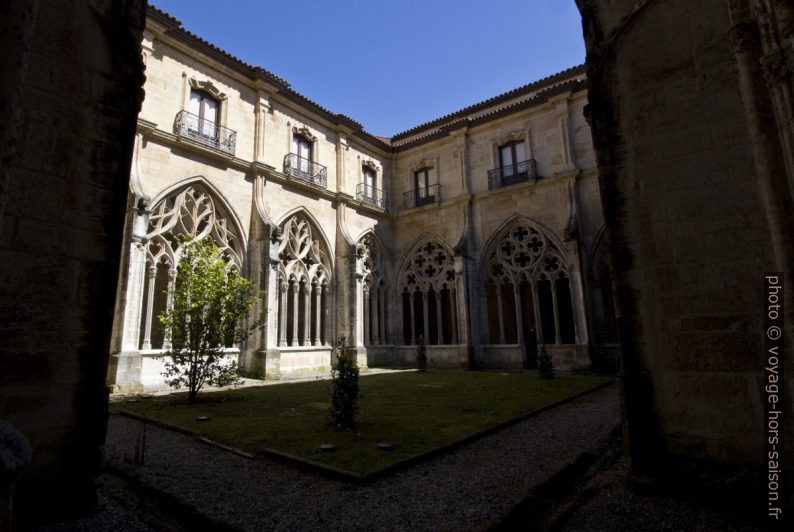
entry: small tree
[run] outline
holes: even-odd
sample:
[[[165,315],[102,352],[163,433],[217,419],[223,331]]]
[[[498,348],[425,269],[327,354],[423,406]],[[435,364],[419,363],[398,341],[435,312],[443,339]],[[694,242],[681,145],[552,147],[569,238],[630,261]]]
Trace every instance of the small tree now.
[[[416,359],[418,370],[421,372],[427,372],[427,366],[426,345],[424,336],[420,335],[417,343],[416,350]]]
[[[544,379],[554,379],[555,377],[553,362],[552,358],[548,350],[544,346],[541,350],[541,352],[538,358],[538,366],[539,376]]]
[[[196,241],[188,237],[180,237],[182,252],[178,265],[175,282],[171,290],[171,305],[160,317],[166,336],[170,341],[170,348],[166,353],[171,359],[165,363],[164,375],[168,384],[175,389],[187,386],[189,403],[195,401],[198,392],[205,384],[219,386],[240,383],[236,363],[224,360],[223,349],[243,341],[257,328],[261,326],[261,320],[247,326],[243,325],[256,298],[262,295],[225,260],[219,247],[209,239]]]
[[[359,369],[356,363],[354,355],[346,346],[346,339],[343,334],[337,342],[337,359],[332,371],[332,397],[331,416],[335,426],[349,430],[355,427],[357,407],[357,402],[359,395]]]

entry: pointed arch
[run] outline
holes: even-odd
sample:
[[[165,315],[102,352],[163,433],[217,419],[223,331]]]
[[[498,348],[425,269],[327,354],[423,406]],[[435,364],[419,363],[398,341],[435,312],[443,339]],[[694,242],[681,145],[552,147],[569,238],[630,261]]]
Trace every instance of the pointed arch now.
[[[279,318],[278,345],[283,346],[309,346],[330,345],[330,338],[328,313],[329,303],[328,291],[331,284],[333,263],[327,239],[322,231],[322,227],[306,209],[300,207],[291,210],[279,219],[280,238],[278,243],[279,255]]]
[[[488,239],[483,247],[483,252],[479,259],[477,267],[477,278],[482,280],[483,269],[490,253],[509,227],[514,224],[525,223],[541,234],[552,243],[557,252],[564,255],[564,247],[563,242],[549,226],[537,220],[527,216],[516,213],[509,217],[496,228]]]
[[[372,229],[363,232],[356,242],[356,271],[359,281],[356,286],[361,293],[357,295],[356,300],[360,310],[356,315],[363,334],[363,341],[365,345],[376,345],[388,343],[386,327],[389,303],[394,293],[389,289],[390,283],[389,259],[386,251],[386,247]]]
[[[247,246],[247,233],[243,224],[236,210],[227,199],[219,188],[201,174],[184,178],[165,187],[148,202],[151,207],[156,205],[170,195],[183,188],[197,183],[204,187],[211,194],[212,198],[220,204],[227,215],[227,219],[232,223],[236,232],[240,237],[242,245],[242,252],[245,253]]]
[[[396,285],[400,284],[400,280],[407,267],[413,253],[422,245],[428,242],[434,242],[448,252],[450,256],[454,256],[454,249],[449,245],[440,237],[428,231],[425,231],[416,237],[408,247],[408,252],[404,254],[396,266],[395,273],[395,281]],[[399,286],[394,287],[399,289]]]
[[[519,344],[527,346],[527,364],[534,366],[537,353],[534,347],[539,343],[573,343],[576,339],[570,281],[571,266],[566,259],[562,243],[555,234],[541,223],[524,216],[514,215],[501,224],[488,240],[478,266],[477,276],[486,313],[487,328],[491,344]]]
[[[457,343],[457,299],[462,296],[458,290],[459,281],[454,262],[454,251],[442,239],[424,232],[415,242],[401,262],[397,279],[396,292],[402,300],[403,329],[402,333],[404,344],[413,345],[422,335],[428,345],[453,344]]]
[[[211,239],[221,248],[223,254],[235,269],[242,270],[246,244],[241,227],[231,207],[220,192],[201,176],[195,176],[175,183],[161,191],[152,201],[148,216],[146,234],[142,248],[145,273],[140,280],[144,284],[135,289],[140,303],[137,308],[146,308],[136,319],[140,324],[134,340],[137,348],[145,350],[152,349],[167,349],[169,342],[157,317],[170,306],[170,298],[176,278],[177,267],[183,250],[181,235],[189,235],[196,240]]]
[[[303,215],[311,224],[314,230],[314,234],[319,237],[319,239],[330,258],[334,249],[331,245],[332,240],[328,236],[323,228],[323,226],[309,210],[302,206],[298,206],[287,211],[278,218],[275,224],[278,227],[282,229],[287,221],[291,218],[297,215]]]

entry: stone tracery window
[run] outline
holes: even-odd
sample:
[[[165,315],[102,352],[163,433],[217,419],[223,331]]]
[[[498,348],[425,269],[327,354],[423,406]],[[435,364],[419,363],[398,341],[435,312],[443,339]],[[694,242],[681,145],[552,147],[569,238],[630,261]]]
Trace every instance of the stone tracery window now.
[[[568,268],[561,252],[547,237],[527,223],[517,221],[506,228],[491,247],[483,264],[483,273],[487,304],[489,338],[493,344],[542,343],[574,343],[576,337]]]
[[[296,214],[281,225],[281,239],[279,243],[279,327],[278,332],[279,346],[311,346],[330,345],[330,335],[327,330],[328,289],[331,277],[329,255],[317,235],[317,230],[303,214]]]
[[[415,345],[420,335],[424,336],[426,343],[430,345],[457,344],[457,317],[456,304],[457,290],[455,284],[457,276],[451,251],[436,241],[428,240],[414,249],[400,278],[400,289],[402,293],[403,325],[403,340],[406,345]]]
[[[145,312],[141,315],[143,335],[140,341],[140,349],[168,349],[168,339],[164,337],[158,316],[168,307],[170,288],[175,280],[176,268],[182,249],[177,237],[190,234],[198,241],[209,237],[221,248],[224,258],[239,271],[242,266],[243,251],[240,236],[233,230],[230,216],[199,183],[186,187],[168,196],[154,206],[149,216],[145,247],[146,271],[145,283],[142,292]]]
[[[360,239],[356,247],[356,254],[358,265],[357,269],[361,277],[363,292],[362,304],[364,345],[370,345],[388,344],[386,326],[387,322],[388,294],[385,272],[385,257],[382,249],[372,235],[366,235]]]

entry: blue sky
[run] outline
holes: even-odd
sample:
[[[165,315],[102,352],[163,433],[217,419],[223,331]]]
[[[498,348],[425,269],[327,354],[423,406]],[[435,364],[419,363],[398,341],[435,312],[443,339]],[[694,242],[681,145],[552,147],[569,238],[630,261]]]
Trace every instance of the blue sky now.
[[[432,119],[583,62],[585,56],[580,17],[573,0],[306,0],[302,1],[232,0],[152,0],[153,4],[179,19],[184,27],[247,62],[264,67],[291,83],[294,89],[332,111],[346,114],[359,121],[371,133],[389,136]]]

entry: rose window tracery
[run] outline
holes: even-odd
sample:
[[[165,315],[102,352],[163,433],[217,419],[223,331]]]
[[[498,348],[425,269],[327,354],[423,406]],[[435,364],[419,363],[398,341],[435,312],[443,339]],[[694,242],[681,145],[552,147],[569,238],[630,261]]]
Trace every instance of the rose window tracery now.
[[[568,266],[561,252],[549,238],[529,223],[518,221],[503,230],[490,247],[483,264],[484,292],[487,307],[489,336],[492,343],[502,344],[529,343],[537,341],[545,343],[566,343],[574,341],[573,311],[571,301]]]

